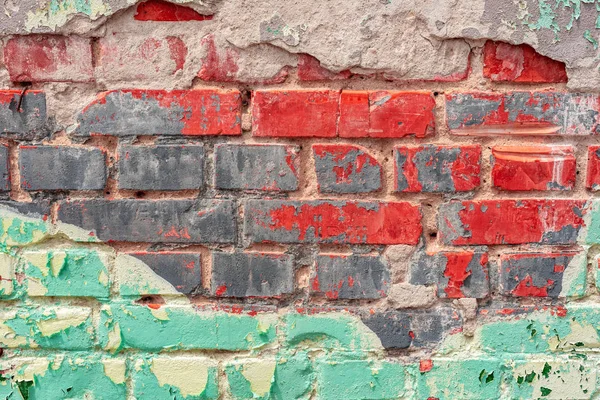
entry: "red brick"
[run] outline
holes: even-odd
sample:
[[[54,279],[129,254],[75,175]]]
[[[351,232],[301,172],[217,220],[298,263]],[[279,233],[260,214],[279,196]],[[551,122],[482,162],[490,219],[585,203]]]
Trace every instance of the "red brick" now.
[[[90,39],[76,36],[41,35],[31,35],[27,36],[16,36],[8,40],[4,49],[4,59],[11,81],[22,82],[45,82],[49,81],[66,82],[88,82],[93,81],[94,75],[92,60],[92,55]]]
[[[350,78],[353,75],[348,69],[337,73],[322,67],[318,59],[307,54],[298,54],[298,76],[300,80],[305,81],[335,80],[341,80]]]
[[[159,0],[147,0],[147,1],[140,3],[137,7],[134,19],[141,21],[158,21],[175,22],[211,20],[214,16],[210,15],[203,15],[191,8],[165,1]]]
[[[343,91],[341,96],[340,107],[339,136],[350,138],[370,137],[377,138],[397,138],[412,135],[420,138],[434,133],[435,122],[434,113],[435,101],[431,93],[419,92],[400,92],[378,91],[369,92],[361,91]]]
[[[453,245],[492,245],[534,243],[551,244],[575,244],[580,228],[584,226],[585,200],[562,200],[526,199],[522,200],[501,200],[455,201],[441,205],[438,213],[440,237],[443,243]]]
[[[276,90],[261,90],[253,92],[252,103],[253,136],[276,137],[336,137],[337,113],[340,93],[336,91],[324,90],[292,90],[288,91]]]
[[[398,147],[394,148],[395,168],[395,191],[404,192],[446,192],[469,191],[477,188],[480,183],[480,169],[481,149],[480,145],[452,146],[425,145],[417,147]]]
[[[507,81],[529,83],[555,83],[568,82],[565,65],[563,62],[556,61],[541,55],[528,45],[512,45],[507,43],[499,42],[487,41],[483,49],[484,59],[484,68],[483,73],[485,77],[495,81]]]
[[[244,230],[246,235],[254,243],[268,242],[275,243],[324,243],[347,244],[417,244],[422,233],[420,208],[408,202],[365,202],[343,201],[293,201],[271,200],[249,200],[246,206]]]
[[[588,189],[596,191],[596,190],[600,190],[600,146],[595,145],[588,147],[588,161],[587,165],[586,186]]]
[[[514,135],[536,135],[541,136],[564,135],[594,135],[600,133],[600,97],[596,94],[586,94],[551,92],[510,92],[506,93],[456,93],[447,95],[446,100],[447,125],[453,134],[460,135],[483,136]]]
[[[574,186],[576,177],[576,162],[572,146],[497,146],[492,149],[493,159],[492,175],[493,185],[501,190],[520,191],[545,190],[572,190]]]
[[[183,69],[187,56],[188,50],[186,45],[182,39],[176,36],[158,37],[148,37],[126,34],[113,33],[99,40],[99,47],[96,72],[97,78],[105,81],[142,80],[156,79],[171,76]]]
[[[103,92],[90,104],[84,108],[78,117],[78,126],[74,132],[76,136],[105,135],[121,136],[154,135],[175,136],[236,135],[241,135],[240,94],[237,90],[207,90],[203,89],[166,91],[162,90],[142,90],[136,89]]]

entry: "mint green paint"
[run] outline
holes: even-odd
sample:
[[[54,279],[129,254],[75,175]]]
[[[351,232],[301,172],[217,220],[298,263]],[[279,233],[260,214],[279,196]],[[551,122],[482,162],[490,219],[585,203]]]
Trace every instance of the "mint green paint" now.
[[[582,236],[583,243],[588,244],[600,244],[600,201],[590,201],[588,207],[585,217],[586,226]]]
[[[51,0],[49,7],[49,10],[54,14],[74,9],[89,16],[92,12],[90,1],[86,0]]]
[[[583,35],[586,40],[587,40],[593,45],[594,49],[598,49],[598,43],[596,39],[595,39],[590,31],[591,30],[586,30]]]
[[[500,384],[503,378],[504,367],[500,361],[495,359],[477,359],[465,360],[457,359],[433,359],[433,366],[430,371],[422,373],[415,367],[413,372],[416,376],[417,386],[417,399],[425,399],[432,397],[442,400],[452,400],[456,399],[467,400],[495,399],[499,398]]]
[[[25,261],[23,269],[27,278],[27,282],[31,282],[31,277],[35,280],[37,285],[42,285],[46,290],[45,296],[95,297],[101,299],[106,299],[110,296],[109,279],[109,270],[97,251],[86,249],[51,250],[40,254],[45,261],[42,269],[34,263]],[[31,295],[36,295],[27,287],[27,292]]]
[[[317,380],[318,384],[316,392],[318,399],[340,399],[351,400],[374,399],[396,399],[402,397],[405,391],[405,378],[406,370],[402,364],[383,361],[355,360],[349,360],[330,358],[317,360]]]
[[[36,242],[43,238],[48,231],[48,226],[45,221],[18,217],[15,215],[0,213],[0,247],[4,253],[12,246],[21,246],[35,243]]]
[[[218,312],[201,312],[192,306],[178,307],[162,306],[157,310],[153,310],[146,306],[119,304],[114,304],[107,308],[102,308],[99,335],[101,343],[104,347],[108,344],[110,331],[116,329],[118,324],[121,339],[120,348],[135,348],[153,351],[183,349],[198,349],[243,350],[259,348],[275,341],[275,331],[276,315],[267,316],[261,315],[255,317]]]
[[[218,380],[217,381],[218,372],[216,367],[212,366],[208,367],[208,379],[204,391],[199,395],[189,395],[182,394],[180,388],[172,385],[166,384],[161,385],[155,374],[151,371],[152,357],[147,357],[143,361],[140,360],[139,364],[129,369],[133,370],[133,393],[136,400],[155,400],[159,399],[178,400],[202,400],[217,399],[219,395]],[[195,362],[201,362],[196,360],[191,360]]]
[[[0,399],[9,400],[24,400],[21,394],[17,385],[8,377],[0,376]]]

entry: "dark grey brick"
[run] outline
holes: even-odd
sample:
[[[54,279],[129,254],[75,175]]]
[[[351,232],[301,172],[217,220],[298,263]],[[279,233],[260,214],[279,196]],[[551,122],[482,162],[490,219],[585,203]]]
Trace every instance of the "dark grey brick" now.
[[[200,254],[194,253],[168,252],[136,252],[128,254],[140,260],[150,267],[154,272],[174,286],[180,292],[186,294],[192,293],[195,288],[201,284],[201,259]]]
[[[379,257],[367,256],[361,256],[319,255],[317,259],[314,273],[312,277],[310,287],[314,293],[323,294],[332,299],[377,299],[385,296],[389,287],[390,281],[389,270]]]
[[[118,185],[120,189],[143,190],[174,190],[197,189],[202,188],[203,176],[204,152],[203,146],[185,145],[161,145],[157,146],[122,146],[119,150],[119,176]]]
[[[37,200],[34,202],[19,202],[10,200],[4,201],[0,201],[0,208],[13,212],[25,215],[32,218],[40,218],[46,221],[49,217],[51,211],[50,202],[51,201],[43,199],[45,200]]]
[[[48,130],[47,125],[46,102],[45,93],[37,91],[28,91],[21,97],[21,91],[10,90],[0,91],[0,135],[12,137],[19,139],[29,139],[46,135]],[[19,101],[21,98],[20,111],[19,108]]]
[[[237,237],[236,216],[237,210],[233,201],[225,200],[202,200],[198,201],[186,200],[116,200],[94,199],[93,200],[63,201],[59,202],[58,217],[59,221],[77,226],[87,230],[94,231],[98,238],[105,241],[195,243],[234,243]]]
[[[4,145],[0,145],[0,192],[10,191],[11,186],[10,177],[9,152],[8,147]]]
[[[294,191],[298,188],[296,150],[293,146],[273,145],[252,145],[220,144],[215,147],[215,185],[217,189],[244,190],[287,191]]]
[[[213,261],[212,270],[212,294],[223,297],[273,297],[293,292],[294,276],[292,260],[290,256],[283,254],[258,253],[260,254],[214,252],[212,256]]]
[[[87,149],[74,147],[60,146],[21,146],[19,150],[19,159],[21,178],[21,186],[26,190],[32,191],[39,190],[103,190],[106,183],[106,166],[105,155],[101,150],[92,148]]]

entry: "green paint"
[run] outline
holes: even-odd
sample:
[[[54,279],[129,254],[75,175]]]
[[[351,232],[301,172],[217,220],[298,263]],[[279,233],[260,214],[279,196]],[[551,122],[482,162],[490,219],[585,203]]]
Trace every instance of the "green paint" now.
[[[23,256],[24,264],[22,268],[26,278],[26,292],[31,296],[58,296],[91,297],[106,299],[110,296],[108,261],[108,255],[84,248],[72,248],[72,249],[25,252]]]
[[[415,373],[417,381],[417,398],[424,399],[432,397],[441,400],[460,398],[466,400],[493,399],[498,398],[500,386],[504,371],[504,367],[500,361],[495,359],[435,359],[431,370],[424,373]]]
[[[341,399],[350,400],[373,399],[394,399],[402,397],[405,391],[405,369],[402,364],[383,361],[357,360],[347,360],[331,358],[317,360],[318,387],[316,392],[319,399]]]
[[[592,33],[588,30],[586,30],[583,35],[586,40],[587,40],[593,45],[594,49],[598,49],[598,44],[597,40],[593,37]]]
[[[49,229],[49,225],[45,222],[38,219],[28,218],[6,210],[0,210],[0,249],[7,254],[10,247],[16,246],[23,246],[33,244],[45,239]]]
[[[230,314],[223,312],[203,312],[192,306],[163,306],[155,310],[145,306],[118,304],[102,308],[99,333],[101,345],[107,347],[111,335],[120,335],[120,343],[117,348],[134,348],[153,351],[183,349],[198,349],[243,350],[259,348],[275,341],[275,331],[276,315],[259,315],[255,317],[244,315]]]

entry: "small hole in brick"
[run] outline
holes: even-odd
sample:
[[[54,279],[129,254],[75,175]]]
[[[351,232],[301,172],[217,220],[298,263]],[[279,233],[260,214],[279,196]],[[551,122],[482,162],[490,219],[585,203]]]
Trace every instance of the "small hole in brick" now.
[[[149,295],[141,297],[139,300],[136,301],[137,304],[147,305],[152,308],[153,307],[158,308],[157,306],[164,304],[165,304],[165,302],[162,296],[158,295]]]
[[[138,198],[144,198],[145,196],[145,192],[141,191],[137,191],[135,194],[135,197]]]
[[[434,239],[437,238],[437,232],[432,232],[429,234],[430,238]]]
[[[436,91],[432,94],[435,94],[433,95],[437,97],[439,94],[440,93]]]
[[[110,195],[112,193],[110,191],[106,191],[105,193],[106,195]]]
[[[576,174],[579,175],[580,173],[580,171],[576,171]]]

